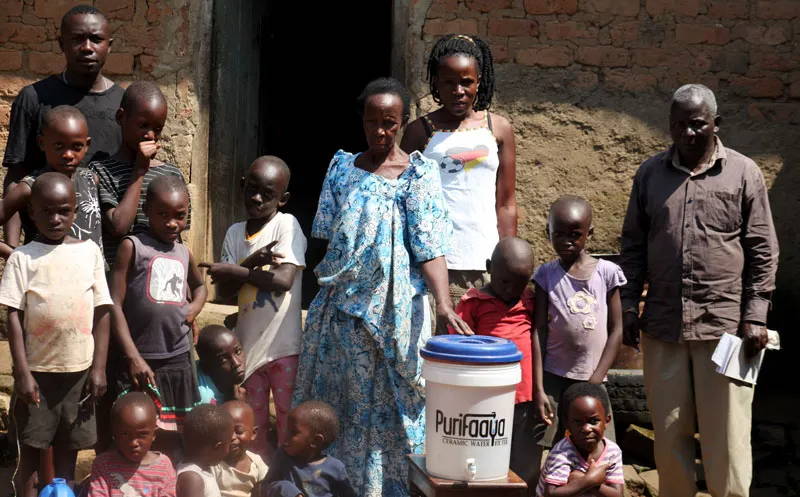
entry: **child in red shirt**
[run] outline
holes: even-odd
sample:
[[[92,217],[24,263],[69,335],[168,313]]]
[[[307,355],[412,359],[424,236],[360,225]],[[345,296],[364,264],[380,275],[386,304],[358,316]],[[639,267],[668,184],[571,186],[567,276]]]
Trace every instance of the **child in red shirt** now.
[[[530,485],[535,483],[538,468],[532,468],[530,455],[535,450],[536,442],[532,429],[534,424],[532,330],[534,293],[529,284],[533,270],[533,250],[526,241],[515,237],[506,237],[497,244],[487,265],[491,278],[489,284],[480,289],[472,288],[462,297],[455,311],[475,333],[503,338],[513,341],[523,355],[521,362],[522,378],[516,389],[511,449],[511,468]],[[457,332],[451,328],[450,333]]]

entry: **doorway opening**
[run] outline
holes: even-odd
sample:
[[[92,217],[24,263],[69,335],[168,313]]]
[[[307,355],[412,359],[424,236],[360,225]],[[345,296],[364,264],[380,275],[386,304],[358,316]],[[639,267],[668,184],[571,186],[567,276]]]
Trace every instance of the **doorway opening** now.
[[[307,306],[316,293],[317,287],[313,269],[324,255],[325,243],[310,238],[311,227],[327,167],[334,153],[339,149],[357,153],[365,148],[361,123],[354,100],[371,79],[390,75],[392,2],[378,2],[320,2],[313,4],[313,11],[309,13],[309,5],[301,2],[274,2],[267,14],[261,50],[261,151],[284,159],[291,168],[290,200],[284,210],[296,216],[309,240],[303,284],[303,306]]]
[[[325,243],[310,238],[311,227],[327,166],[338,148],[357,153],[366,147],[355,100],[368,81],[391,74],[393,5],[391,1],[357,2],[321,2],[310,5],[298,2],[257,2],[214,2],[214,14],[209,174],[210,228],[214,255],[217,261],[227,226],[244,218],[239,178],[255,157],[266,154],[275,155],[286,161],[292,172],[289,203],[283,210],[296,216],[309,242],[303,281],[303,307],[307,307],[318,290],[313,270],[324,255]]]

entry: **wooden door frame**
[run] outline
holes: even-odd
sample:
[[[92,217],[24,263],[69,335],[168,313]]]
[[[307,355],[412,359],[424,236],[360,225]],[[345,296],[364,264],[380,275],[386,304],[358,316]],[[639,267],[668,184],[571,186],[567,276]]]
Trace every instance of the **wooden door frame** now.
[[[210,102],[211,116],[209,144],[208,188],[209,208],[209,219],[207,235],[208,250],[215,260],[219,260],[221,248],[226,230],[234,221],[241,218],[240,179],[250,160],[258,154],[260,139],[259,104],[261,24],[268,3],[260,0],[215,0],[213,10],[212,47],[211,52],[211,91]]]

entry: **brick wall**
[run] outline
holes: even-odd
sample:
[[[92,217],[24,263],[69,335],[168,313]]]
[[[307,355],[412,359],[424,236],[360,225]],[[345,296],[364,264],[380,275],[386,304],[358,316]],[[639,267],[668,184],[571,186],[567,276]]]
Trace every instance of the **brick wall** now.
[[[202,65],[202,42],[210,30],[210,23],[199,29],[199,21],[203,18],[201,10],[205,2],[186,0],[147,1],[143,0],[102,0],[79,2],[72,0],[0,0],[0,150],[4,150],[8,132],[7,125],[12,101],[22,87],[48,75],[59,73],[64,69],[64,58],[60,52],[57,40],[61,17],[70,8],[79,3],[92,3],[108,16],[114,41],[103,73],[125,87],[133,80],[148,79],[158,83],[168,100],[169,113],[159,158],[176,164],[183,170],[192,187],[195,226],[203,226],[205,217],[201,212],[205,205],[204,182],[205,161],[207,116],[202,113],[197,85],[207,78],[207,66]]]
[[[543,71],[565,68],[563,84],[590,89],[599,86],[622,91],[671,91],[681,82],[701,79],[714,90],[727,90],[735,96],[773,99],[781,103],[800,96],[800,2],[791,0],[434,0],[429,8],[422,32],[427,42],[442,34],[458,32],[483,36],[490,42],[497,62],[535,67]]]

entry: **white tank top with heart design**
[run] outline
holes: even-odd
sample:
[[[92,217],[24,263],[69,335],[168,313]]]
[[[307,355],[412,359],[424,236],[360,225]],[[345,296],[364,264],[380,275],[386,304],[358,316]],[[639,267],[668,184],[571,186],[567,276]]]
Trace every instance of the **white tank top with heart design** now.
[[[453,238],[446,256],[448,269],[486,271],[486,260],[490,258],[495,246],[499,240],[496,212],[496,181],[499,162],[497,141],[493,134],[489,114],[487,110],[485,123],[483,127],[454,130],[437,130],[426,116],[422,117],[430,136],[422,155],[438,162],[443,191],[453,226]]]

